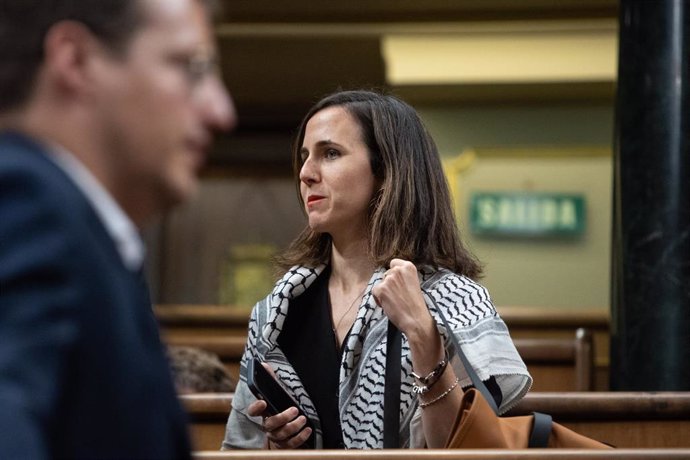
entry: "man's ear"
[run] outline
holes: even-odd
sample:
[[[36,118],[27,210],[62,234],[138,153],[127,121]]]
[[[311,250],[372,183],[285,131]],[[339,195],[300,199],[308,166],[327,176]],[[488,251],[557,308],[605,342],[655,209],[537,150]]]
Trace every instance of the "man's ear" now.
[[[66,20],[54,24],[48,31],[44,40],[44,65],[46,70],[57,90],[66,94],[78,94],[88,89],[91,82],[91,72],[94,61],[102,51],[99,42],[87,27],[79,22]]]

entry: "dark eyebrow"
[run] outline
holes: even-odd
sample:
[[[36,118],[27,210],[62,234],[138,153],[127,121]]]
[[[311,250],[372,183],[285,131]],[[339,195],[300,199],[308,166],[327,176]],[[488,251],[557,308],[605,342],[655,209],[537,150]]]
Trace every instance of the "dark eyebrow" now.
[[[317,148],[321,148],[329,146],[335,146],[341,149],[345,149],[343,148],[345,147],[340,144],[329,139],[325,139],[317,142],[315,147]],[[299,155],[309,154],[309,150],[306,146],[302,146],[299,151]]]
[[[335,146],[339,147],[340,148],[345,148],[342,145],[329,139],[319,141],[316,143],[316,147]],[[305,149],[304,147],[301,148]]]

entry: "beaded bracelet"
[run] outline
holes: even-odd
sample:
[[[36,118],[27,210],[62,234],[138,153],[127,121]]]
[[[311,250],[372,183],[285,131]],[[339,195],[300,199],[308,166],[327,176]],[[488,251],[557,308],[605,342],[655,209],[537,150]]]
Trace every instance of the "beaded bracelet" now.
[[[436,403],[447,396],[449,394],[458,386],[459,382],[459,378],[456,378],[454,382],[451,387],[435,398],[428,402],[425,403],[420,401],[419,406],[422,410],[423,409],[427,407]]]

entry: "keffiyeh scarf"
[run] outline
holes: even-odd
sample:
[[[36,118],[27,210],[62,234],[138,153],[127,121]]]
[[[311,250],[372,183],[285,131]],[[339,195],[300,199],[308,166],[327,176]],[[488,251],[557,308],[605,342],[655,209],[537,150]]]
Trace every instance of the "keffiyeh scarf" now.
[[[451,347],[447,330],[443,327],[437,312],[441,309],[477,373],[483,381],[494,375],[504,396],[501,410],[505,411],[514,405],[529,389],[531,379],[510,338],[507,328],[498,315],[485,288],[469,279],[446,270],[419,270],[420,281],[429,310],[436,320],[447,348]],[[353,326],[344,343],[339,380],[339,410],[345,448],[366,449],[383,447],[383,404],[385,385],[386,335],[388,320],[373,298],[372,287],[382,279],[384,268],[375,271],[367,286]],[[291,391],[311,420],[316,430],[316,448],[321,447],[320,425],[316,411],[298,376],[279,347],[277,341],[289,310],[290,300],[302,294],[322,272],[325,266],[314,267],[297,266],[291,269],[277,283],[271,294],[254,307],[249,324],[247,345],[241,364],[241,376],[227,429],[225,447],[231,447],[238,434],[252,430],[248,422],[260,427],[257,422],[241,413],[248,393],[244,376],[247,360],[256,355],[270,363],[279,378]],[[400,407],[401,447],[409,446],[410,439],[410,423],[417,407],[417,397],[412,392],[413,377],[409,345],[403,334],[401,370]],[[453,360],[452,364],[462,386],[471,384],[459,360]]]

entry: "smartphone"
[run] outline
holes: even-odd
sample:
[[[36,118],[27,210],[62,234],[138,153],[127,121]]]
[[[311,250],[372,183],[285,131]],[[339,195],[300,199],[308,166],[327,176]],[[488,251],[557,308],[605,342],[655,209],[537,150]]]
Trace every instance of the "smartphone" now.
[[[266,401],[267,405],[267,412],[271,415],[275,415],[291,407],[296,407],[299,412],[296,418],[302,415],[306,418],[307,422],[305,426],[313,427],[309,419],[304,412],[297,401],[293,398],[279,381],[265,369],[260,360],[256,358],[251,358],[247,364],[247,383],[250,390],[256,398]],[[313,435],[302,446],[309,447],[313,446]]]

